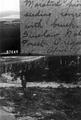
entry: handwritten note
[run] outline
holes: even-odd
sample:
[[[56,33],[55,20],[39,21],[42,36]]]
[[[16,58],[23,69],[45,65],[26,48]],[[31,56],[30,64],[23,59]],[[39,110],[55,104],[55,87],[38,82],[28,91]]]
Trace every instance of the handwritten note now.
[[[21,24],[21,52],[24,53],[38,54],[59,55],[74,55],[81,54],[81,0],[21,0],[20,2],[20,6],[21,12],[20,10]]]

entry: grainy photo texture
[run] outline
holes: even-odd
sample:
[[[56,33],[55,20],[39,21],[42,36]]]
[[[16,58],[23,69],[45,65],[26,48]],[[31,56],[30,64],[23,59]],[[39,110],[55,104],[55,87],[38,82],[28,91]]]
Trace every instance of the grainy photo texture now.
[[[79,0],[19,0],[0,0],[0,120],[81,120],[81,1]]]

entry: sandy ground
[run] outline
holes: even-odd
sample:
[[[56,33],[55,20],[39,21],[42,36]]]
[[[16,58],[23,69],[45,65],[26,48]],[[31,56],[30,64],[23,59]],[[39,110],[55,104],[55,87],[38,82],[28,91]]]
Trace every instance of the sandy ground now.
[[[11,113],[6,112],[4,109],[0,107],[0,120],[16,120],[13,114]]]
[[[68,83],[70,84],[65,83],[61,83],[49,82],[28,82],[26,86],[27,87],[42,87],[40,88],[45,87],[58,88],[59,87],[72,88],[80,87],[81,89],[81,82],[80,82],[76,84]],[[14,83],[16,84],[10,83],[0,83],[0,87],[4,87],[2,88],[9,87],[21,87],[21,84],[18,84]]]

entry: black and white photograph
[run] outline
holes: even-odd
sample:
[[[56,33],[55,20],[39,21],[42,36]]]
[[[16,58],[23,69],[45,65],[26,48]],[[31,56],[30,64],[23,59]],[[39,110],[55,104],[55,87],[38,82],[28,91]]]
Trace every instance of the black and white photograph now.
[[[81,120],[81,0],[0,0],[0,120]]]

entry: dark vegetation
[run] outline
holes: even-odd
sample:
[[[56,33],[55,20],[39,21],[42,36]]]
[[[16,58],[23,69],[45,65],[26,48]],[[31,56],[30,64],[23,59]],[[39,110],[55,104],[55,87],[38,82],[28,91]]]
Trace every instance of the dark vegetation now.
[[[12,76],[14,76],[14,80],[16,80],[17,77],[20,77],[22,82],[23,89],[27,88],[26,87],[26,83],[28,82],[35,81],[39,82],[46,81],[48,82],[53,81],[58,82],[73,83],[71,82],[76,83],[81,80],[81,67],[80,63],[81,62],[77,63],[77,57],[75,56],[67,56],[63,57],[64,56],[60,57],[45,57],[38,60],[27,62],[23,62],[19,61],[15,63],[11,63],[9,64],[8,62],[8,65],[6,60],[5,64],[3,61],[1,64],[1,75],[3,72],[4,74],[6,69],[6,72],[10,72],[12,73]],[[61,59],[62,63],[60,61]]]
[[[40,88],[38,87],[26,88],[26,91],[27,97],[24,97],[23,93],[21,88],[16,88],[12,87],[10,88],[0,88],[0,97],[1,95],[2,99],[0,99],[0,106],[4,107],[4,105],[7,109],[7,112],[13,113],[15,116],[15,118],[20,118],[21,116],[21,120],[23,119],[24,120],[81,120],[81,89],[79,88],[73,88],[75,89],[69,88],[70,89],[64,88],[56,88],[58,89],[50,88]],[[31,118],[32,119],[27,119],[27,118]],[[9,109],[10,108],[12,109]]]
[[[15,21],[0,21],[0,53],[3,53],[7,51],[8,50],[18,50],[20,53],[20,23],[19,22],[21,21],[17,20],[13,20]]]

